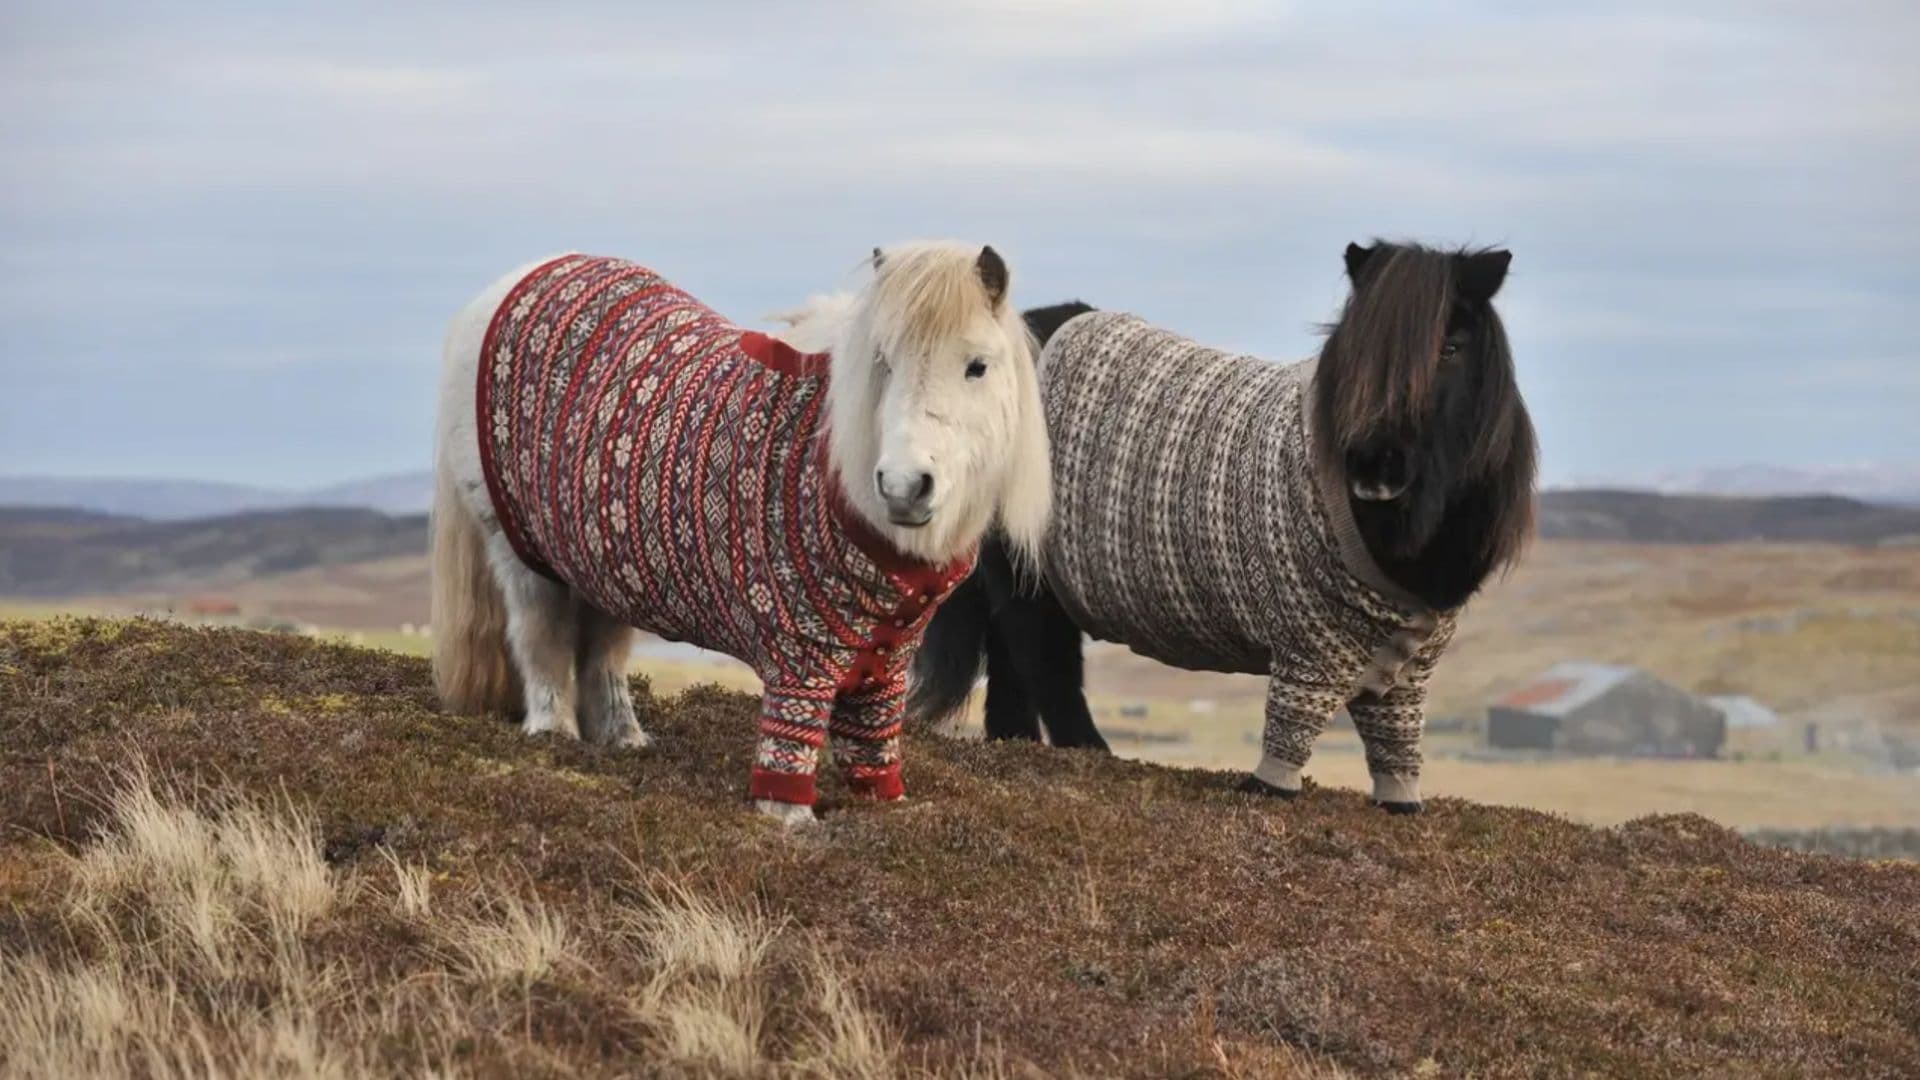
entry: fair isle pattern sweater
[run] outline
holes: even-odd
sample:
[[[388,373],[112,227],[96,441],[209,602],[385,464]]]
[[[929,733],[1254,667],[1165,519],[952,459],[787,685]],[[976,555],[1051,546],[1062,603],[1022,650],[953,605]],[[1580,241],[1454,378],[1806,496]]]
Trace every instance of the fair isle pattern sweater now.
[[[1344,480],[1319,464],[1309,428],[1313,361],[1282,365],[1203,347],[1124,313],[1092,312],[1071,320],[1049,341],[1042,359],[1042,394],[1053,447],[1054,510],[1044,558],[1048,582],[1085,632],[1178,667],[1270,675],[1262,762],[1256,776],[1283,789],[1297,789],[1315,736],[1344,705],[1365,742],[1377,799],[1415,802],[1426,681],[1455,629],[1452,614],[1432,612],[1378,571],[1349,511]]]
[[[936,603],[971,570],[971,556],[946,567],[932,567],[898,553],[852,512],[827,466],[823,433],[828,356],[800,354],[761,333],[741,330],[649,269],[629,262],[575,254],[542,264],[517,284],[494,315],[484,343],[476,398],[482,458],[493,505],[512,548],[528,566],[565,584],[592,605],[634,626],[736,657],[754,668],[766,687],[751,797],[811,805],[818,748],[832,736],[835,755],[856,794],[887,800],[902,794],[898,740],[907,665]]]

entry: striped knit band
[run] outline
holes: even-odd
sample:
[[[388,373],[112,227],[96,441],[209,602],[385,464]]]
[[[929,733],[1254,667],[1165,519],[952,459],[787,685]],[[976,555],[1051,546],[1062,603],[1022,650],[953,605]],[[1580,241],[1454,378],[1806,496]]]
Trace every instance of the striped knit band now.
[[[1376,773],[1372,775],[1374,801],[1386,803],[1420,803],[1418,775],[1397,775]]]
[[[849,788],[855,798],[876,801],[895,801],[904,798],[904,786],[900,762],[894,761],[883,765],[871,766],[849,766],[846,771],[846,777]]]
[[[1254,778],[1284,791],[1297,792],[1302,789],[1302,766],[1296,763],[1286,762],[1267,753],[1253,772]]]
[[[749,797],[754,800],[811,806],[815,803],[816,789],[815,778],[813,774],[787,773],[755,768],[751,774]]]

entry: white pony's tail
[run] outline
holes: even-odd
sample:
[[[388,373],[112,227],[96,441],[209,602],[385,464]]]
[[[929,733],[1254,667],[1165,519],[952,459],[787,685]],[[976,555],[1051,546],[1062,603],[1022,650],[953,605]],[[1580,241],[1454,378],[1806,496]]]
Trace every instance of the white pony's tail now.
[[[436,468],[436,491],[430,521],[431,626],[435,685],[443,707],[457,714],[508,713],[519,696],[506,644],[506,606],[491,570],[480,525],[463,500],[445,463]]]

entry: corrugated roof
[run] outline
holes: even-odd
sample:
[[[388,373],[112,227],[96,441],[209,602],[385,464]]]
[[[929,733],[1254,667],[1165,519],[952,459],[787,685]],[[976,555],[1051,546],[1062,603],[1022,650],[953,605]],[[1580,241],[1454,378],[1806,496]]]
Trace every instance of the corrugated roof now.
[[[1770,709],[1749,696],[1741,695],[1715,695],[1705,699],[1720,710],[1730,728],[1756,728],[1773,726],[1779,722],[1779,716]]]
[[[1631,667],[1579,661],[1566,661],[1555,665],[1499,700],[1496,705],[1545,715],[1562,716],[1593,700],[1614,686],[1634,675],[1637,670]]]
[[[1514,708],[1524,708],[1556,699],[1577,685],[1576,681],[1561,679],[1550,679],[1542,677],[1505,696],[1497,703],[1503,706]]]

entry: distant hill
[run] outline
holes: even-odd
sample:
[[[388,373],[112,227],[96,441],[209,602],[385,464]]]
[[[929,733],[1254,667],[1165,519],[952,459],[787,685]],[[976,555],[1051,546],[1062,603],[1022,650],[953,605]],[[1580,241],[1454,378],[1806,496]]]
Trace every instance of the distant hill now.
[[[1558,511],[1570,498],[1582,520],[1556,517],[1547,536],[1594,539],[1688,539],[1677,535],[1639,535],[1635,522],[1649,522],[1649,514],[1606,505],[1601,516],[1626,512],[1633,520],[1622,524],[1590,517],[1596,499],[1612,500],[1627,496],[1676,501],[1660,514],[1714,522],[1732,522],[1742,511],[1729,511],[1727,502],[1769,504],[1758,519],[1763,530],[1776,527],[1775,515],[1805,519],[1815,538],[1870,543],[1881,530],[1906,518],[1887,517],[1865,530],[1875,536],[1860,540],[1859,506],[1920,508],[1920,469],[1886,466],[1808,470],[1754,466],[1662,474],[1634,483],[1579,483],[1544,494],[1543,509]],[[55,507],[163,521],[172,521],[302,507],[356,507],[392,515],[425,514],[432,499],[432,474],[424,470],[372,477],[313,489],[283,490],[199,481],[0,476],[0,506]],[[1733,539],[1808,539],[1803,531],[1785,535],[1732,535],[1710,529],[1697,543]],[[1820,536],[1819,518],[1836,511],[1849,520],[1838,535]],[[1822,496],[1840,496],[1828,503]]]
[[[1544,492],[1540,497],[1539,534],[1542,538],[1683,543],[1776,542],[1826,542],[1872,544],[1909,539],[1920,541],[1920,508],[1901,507],[1830,495],[1755,497],[1665,494],[1632,490],[1582,489]]]
[[[1899,465],[1882,463],[1800,468],[1759,465],[1742,465],[1666,471],[1638,477],[1578,478],[1567,487],[1641,490],[1673,495],[1725,495],[1758,497],[1818,494],[1839,495],[1870,502],[1920,505],[1920,464]]]
[[[39,476],[0,476],[0,506],[59,507],[162,521],[181,520],[302,507],[356,507],[397,515],[425,513],[431,501],[432,480],[429,472],[419,471],[379,476],[315,489],[287,490],[192,480],[121,478],[70,478]]]
[[[432,472],[423,470],[368,478],[313,490],[299,496],[300,504],[314,506],[350,506],[376,510],[389,515],[425,514],[431,505],[433,490]]]
[[[301,571],[425,553],[425,515],[395,515],[354,507],[307,507],[261,510],[177,520],[157,520],[64,507],[0,507],[0,596],[40,598],[179,590],[232,584]],[[1880,505],[1834,496],[1755,498],[1665,495],[1636,491],[1575,490],[1546,492],[1541,496],[1540,536],[1550,539],[1672,543],[1823,542],[1869,545],[1920,538],[1920,509]],[[403,502],[410,479],[394,477],[354,487]]]
[[[0,595],[42,598],[148,590],[183,589],[238,582],[317,567],[358,563],[401,555],[422,555],[427,541],[424,515],[396,517],[365,509],[321,508],[267,511],[176,521],[151,521],[58,508],[0,508]]]

